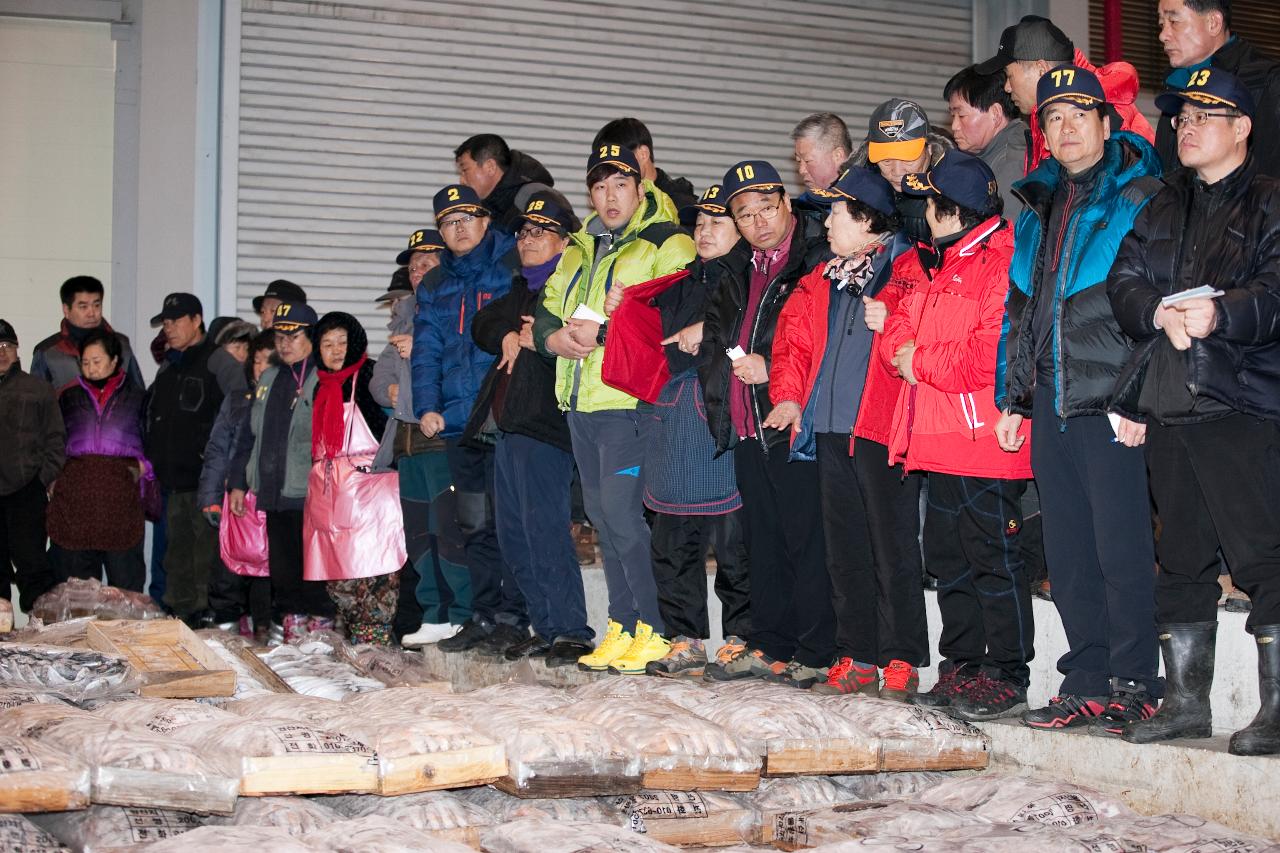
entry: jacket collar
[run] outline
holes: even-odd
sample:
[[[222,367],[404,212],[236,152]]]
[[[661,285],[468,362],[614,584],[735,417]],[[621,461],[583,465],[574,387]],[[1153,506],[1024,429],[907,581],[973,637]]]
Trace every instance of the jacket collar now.
[[[1103,168],[1095,184],[1092,198],[1096,198],[1143,175],[1160,176],[1159,156],[1146,140],[1129,131],[1114,132],[1104,145]],[[1018,197],[1043,220],[1058,185],[1062,179],[1062,167],[1054,158],[1048,157],[1027,176],[1013,185],[1013,192]]]
[[[1028,130],[1027,125],[1022,119],[1018,118],[1009,121],[990,141],[986,147],[979,152],[974,152],[974,155],[985,159],[1013,145],[1015,140],[1024,139]]]

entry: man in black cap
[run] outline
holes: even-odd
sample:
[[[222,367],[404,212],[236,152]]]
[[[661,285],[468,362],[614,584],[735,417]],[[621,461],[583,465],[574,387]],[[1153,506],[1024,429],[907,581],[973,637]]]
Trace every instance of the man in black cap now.
[[[1062,66],[1046,73],[1037,86],[1038,120],[1053,156],[1016,186],[1027,207],[1018,222],[996,390],[1001,416],[996,428],[1002,447],[1016,453],[1027,436],[1019,434],[1025,417],[1031,417],[1032,467],[1040,490],[1044,548],[1054,599],[1067,635],[1070,650],[1057,664],[1064,676],[1058,695],[1046,706],[1023,715],[1028,726],[1052,730],[1093,724],[1117,733],[1126,721],[1149,717],[1161,692],[1154,639],[1154,557],[1145,464],[1137,447],[1144,441],[1145,425],[1123,417],[1110,421],[1115,380],[1129,356],[1129,347],[1107,300],[1105,282],[1119,244],[1146,203],[1160,188],[1158,158],[1153,147],[1137,134],[1111,130],[1114,115],[1098,77],[1084,67]]]
[[[276,309],[283,302],[298,304],[306,304],[307,298],[304,289],[290,281],[283,279],[278,279],[269,283],[264,294],[254,298],[252,302],[253,309],[259,316],[261,329],[265,330],[270,328],[275,316]]]
[[[407,248],[397,255],[396,262],[398,266],[408,266],[408,283],[416,290],[426,274],[440,265],[443,255],[447,248],[443,238],[439,231],[432,229],[418,229],[410,235]]]
[[[519,260],[511,233],[501,230],[474,189],[464,184],[446,186],[432,198],[436,224],[448,249],[429,283],[419,287],[411,357],[413,406],[423,437],[444,439],[458,507],[458,520],[466,541],[467,566],[471,576],[472,615],[457,634],[439,642],[438,648],[448,653],[476,649],[496,655],[528,638],[528,621],[520,591],[500,550],[493,516],[494,446],[462,442],[463,432],[494,356],[476,345],[470,327],[479,309],[509,292]]]
[[[633,116],[611,120],[598,131],[592,143],[593,150],[606,143],[623,145],[633,152],[639,165],[642,179],[651,181],[656,188],[669,196],[678,209],[695,203],[697,199],[693,184],[685,178],[672,176],[655,165],[653,136],[643,122]]]
[[[1231,0],[1158,0],[1159,39],[1173,69],[1164,82],[1174,88],[1184,87],[1204,68],[1215,68],[1230,72],[1249,90],[1254,106],[1251,138],[1268,144],[1254,146],[1254,155],[1259,173],[1280,178],[1280,145],[1273,144],[1280,136],[1280,61],[1265,54],[1248,41],[1231,31]],[[1158,123],[1156,144],[1167,172],[1176,167],[1179,141],[1171,120],[1176,113],[1164,113]]]
[[[214,561],[218,559],[217,533],[204,519],[198,495],[203,452],[224,396],[246,390],[245,371],[233,356],[206,335],[201,301],[191,293],[172,293],[165,297],[161,312],[151,319],[152,327],[161,326],[167,343],[165,358],[148,393],[145,423],[145,449],[166,497],[167,547],[163,561],[167,579],[163,602],[178,617],[198,625],[207,607],[207,588]]]
[[[775,330],[779,314],[801,277],[827,257],[828,247],[823,227],[811,218],[794,216],[782,179],[771,163],[752,159],[732,166],[724,175],[722,195],[744,239],[725,256],[719,290],[708,303],[701,347],[711,354],[699,367],[710,430],[719,452],[733,451],[737,484],[743,500],[743,527],[749,567],[751,633],[733,658],[707,665],[706,674],[720,681],[756,676],[803,689],[825,681],[835,654],[835,628],[825,554],[817,465],[812,461],[789,461],[790,429],[778,430],[765,424],[770,411],[769,380]]]
[[[555,180],[545,167],[530,155],[511,149],[503,137],[489,132],[469,137],[453,151],[460,185],[471,188],[489,211],[500,231],[509,232],[516,227],[529,197],[535,192],[552,189]]]
[[[1005,88],[1020,111],[1029,119],[1037,115],[1036,86],[1045,73],[1058,66],[1069,64],[1097,75],[1108,102],[1117,114],[1118,129],[1135,132],[1149,142],[1155,142],[1155,132],[1134,102],[1139,84],[1136,70],[1127,62],[1115,62],[1097,69],[1077,50],[1069,37],[1049,19],[1034,15],[1028,15],[1003,31],[996,56],[973,67],[979,74],[991,74],[1004,70],[1006,74]],[[1028,173],[1050,155],[1039,122],[1031,121],[1031,134],[1026,169]]]
[[[923,199],[903,194],[900,190],[902,180],[906,175],[926,171],[939,161],[952,144],[945,138],[931,132],[928,116],[917,102],[894,97],[880,104],[871,114],[866,142],[867,160],[895,190],[898,215],[902,218],[903,231],[915,242],[928,242],[930,238],[929,226],[925,219],[925,204]]]
[[[282,637],[287,642],[317,628],[331,627],[334,609],[323,582],[303,580],[303,512],[311,461],[312,411],[317,380],[311,335],[318,319],[315,310],[304,303],[281,302],[272,323],[279,365],[268,368],[259,379],[245,425],[239,432],[228,478],[230,512],[243,516],[246,491],[255,493],[258,509],[266,514],[273,619],[282,626]]]
[[[1166,702],[1152,719],[1130,723],[1124,739],[1141,743],[1181,737],[1209,737],[1213,729],[1209,695],[1213,678],[1217,621],[1217,553],[1221,548],[1236,585],[1249,594],[1253,605],[1245,627],[1257,640],[1261,710],[1251,725],[1232,737],[1229,750],[1236,755],[1280,753],[1280,505],[1275,498],[1280,466],[1275,450],[1280,437],[1280,240],[1280,181],[1263,174],[1250,140],[1256,108],[1249,90],[1239,78],[1214,66],[1197,70],[1186,85],[1155,99],[1176,130],[1180,168],[1139,216],[1111,270],[1107,288],[1119,323],[1138,344],[1117,384],[1116,410],[1147,419],[1146,452],[1152,497],[1162,524],[1155,598],[1159,637],[1167,677]]]
[[[69,384],[75,383],[81,377],[79,344],[91,331],[101,328],[109,332],[113,332],[103,315],[103,302],[105,291],[102,282],[92,276],[78,275],[68,279],[61,285],[59,293],[62,305],[63,321],[59,331],[36,344],[33,353],[30,375],[46,380],[59,392]],[[131,349],[128,337],[121,333],[114,332],[121,345],[122,352],[120,368],[139,389],[146,387],[138,365]]]
[[[0,597],[9,600],[11,587],[15,579],[19,590],[21,609],[29,613],[36,599],[56,583],[45,548],[46,542],[45,510],[48,502],[48,491],[65,462],[65,429],[54,391],[48,382],[30,375],[21,369],[17,337],[12,324],[0,319],[0,444],[5,450],[0,456]]]

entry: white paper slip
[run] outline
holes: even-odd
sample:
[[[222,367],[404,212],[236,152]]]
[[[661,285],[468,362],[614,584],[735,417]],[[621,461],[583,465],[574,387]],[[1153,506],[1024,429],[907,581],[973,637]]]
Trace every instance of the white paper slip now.
[[[1115,434],[1118,439],[1118,429],[1121,416],[1115,413],[1108,413],[1107,416],[1114,434]]]
[[[1215,298],[1224,295],[1224,291],[1216,289],[1208,285],[1202,285],[1202,286],[1188,290],[1175,293],[1162,298],[1161,303],[1166,307],[1191,299],[1206,298]]]
[[[572,319],[587,320],[602,324],[607,322],[607,318],[594,310],[584,303],[577,306],[571,317]]]
[[[725,351],[732,362],[746,356],[747,354],[740,345],[736,345],[732,348]]]

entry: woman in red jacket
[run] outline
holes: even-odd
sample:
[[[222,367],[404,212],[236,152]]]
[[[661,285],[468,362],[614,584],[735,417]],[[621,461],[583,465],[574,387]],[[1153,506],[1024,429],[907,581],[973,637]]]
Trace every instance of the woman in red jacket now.
[[[924,533],[926,567],[938,580],[938,598],[942,619],[940,679],[930,693],[915,698],[921,704],[946,705],[963,719],[982,720],[1014,715],[1025,709],[1033,635],[1029,587],[1018,545],[1023,522],[1020,500],[1031,475],[1029,443],[1012,453],[1002,450],[993,431],[1000,414],[993,403],[996,362],[1013,247],[1012,231],[1001,217],[1002,201],[991,169],[977,158],[952,150],[930,171],[906,176],[902,191],[926,198],[932,244],[899,258],[894,275],[911,283],[910,290],[886,324],[878,355],[897,370],[906,383],[899,392],[890,444],[890,459],[905,459],[906,469],[929,472],[929,496]]]
[[[817,459],[828,567],[837,626],[837,660],[814,690],[826,693],[862,693],[905,701],[918,685],[917,667],[929,662],[919,545],[919,478],[889,465],[887,442],[901,378],[872,355],[885,320],[904,294],[903,286],[891,277],[893,259],[911,247],[899,230],[891,186],[875,172],[857,167],[842,174],[830,189],[813,192],[832,206],[827,222],[829,244],[836,258],[816,265],[800,282],[780,314],[772,351],[770,395],[774,408],[764,426],[792,429],[792,458]]]

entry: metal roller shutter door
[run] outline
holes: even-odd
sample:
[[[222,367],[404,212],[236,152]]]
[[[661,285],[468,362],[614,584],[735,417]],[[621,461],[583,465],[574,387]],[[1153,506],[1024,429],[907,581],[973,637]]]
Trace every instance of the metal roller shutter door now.
[[[593,134],[605,121],[623,115],[638,115],[654,133],[657,164],[703,188],[739,158],[768,157],[792,180],[789,130],[806,113],[829,110],[842,115],[858,137],[874,104],[896,94],[918,99],[939,119],[945,115],[940,89],[948,76],[971,60],[971,0],[816,2],[688,2],[656,0],[634,5],[608,0],[504,0],[472,4],[439,0],[350,0],[342,4],[281,0],[242,0],[229,24],[239,35],[237,90],[223,93],[238,105],[238,125],[225,134],[235,196],[222,257],[234,259],[234,271],[224,268],[225,286],[234,287],[236,313],[247,315],[267,280],[285,276],[305,286],[319,310],[348,310],[367,324],[373,340],[382,341],[385,318],[370,301],[388,282],[395,255],[410,231],[431,221],[430,197],[454,177],[452,148],[474,132],[495,131],[546,165],[582,214],[587,209],[581,169]]]

